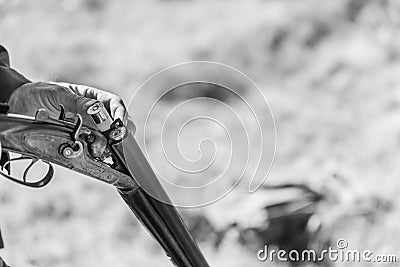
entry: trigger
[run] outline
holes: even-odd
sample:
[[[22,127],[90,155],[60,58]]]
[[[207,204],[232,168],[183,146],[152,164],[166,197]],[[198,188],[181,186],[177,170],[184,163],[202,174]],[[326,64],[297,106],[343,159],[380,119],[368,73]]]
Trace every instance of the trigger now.
[[[32,159],[31,163],[29,165],[25,170],[23,174],[23,180],[26,184],[27,180],[27,176],[29,171],[36,163],[37,161],[38,163],[38,159]]]
[[[9,106],[7,104],[1,103],[0,104],[0,114],[7,114],[9,110]]]
[[[7,152],[3,152],[2,154],[1,152],[0,167],[3,171],[5,169],[9,174],[10,172],[10,164],[6,164],[10,159],[10,157],[8,153]]]

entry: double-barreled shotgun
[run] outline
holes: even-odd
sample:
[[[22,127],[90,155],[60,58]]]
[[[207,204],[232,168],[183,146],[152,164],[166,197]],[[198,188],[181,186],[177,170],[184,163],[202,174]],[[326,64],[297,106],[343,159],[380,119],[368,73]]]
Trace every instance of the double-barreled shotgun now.
[[[75,120],[67,119],[62,108],[58,119],[50,118],[45,110],[39,110],[35,117],[30,117],[7,113],[7,108],[2,106],[0,117],[0,141],[3,147],[3,151],[18,153],[21,157],[6,160],[2,159],[1,169],[1,175],[17,183],[32,187],[42,187],[48,184],[54,175],[53,164],[65,167],[115,186],[126,203],[136,216],[163,248],[167,255],[176,266],[183,267],[202,267],[209,266],[203,255],[185,225],[177,210],[172,204],[142,152],[133,135],[134,133],[119,120],[112,121],[104,107],[100,102],[88,108],[88,113],[93,119],[99,129],[94,129],[83,124],[81,116],[77,114]],[[39,160],[48,164],[48,172],[43,178],[32,181],[28,178],[29,169]],[[31,159],[32,163],[27,168],[20,179],[10,175],[10,162]]]

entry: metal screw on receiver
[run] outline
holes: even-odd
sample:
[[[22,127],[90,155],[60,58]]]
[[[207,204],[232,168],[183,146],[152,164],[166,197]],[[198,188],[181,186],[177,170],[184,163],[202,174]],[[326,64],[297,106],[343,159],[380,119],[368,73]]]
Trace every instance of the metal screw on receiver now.
[[[103,132],[109,130],[113,122],[113,121],[108,112],[104,106],[104,104],[100,102],[94,104],[87,109],[87,114],[90,115],[100,131]]]
[[[69,159],[73,159],[78,157],[82,154],[83,150],[83,146],[81,142],[77,141],[75,141],[75,142],[72,146],[69,144],[65,144],[61,146],[61,152],[64,157]]]

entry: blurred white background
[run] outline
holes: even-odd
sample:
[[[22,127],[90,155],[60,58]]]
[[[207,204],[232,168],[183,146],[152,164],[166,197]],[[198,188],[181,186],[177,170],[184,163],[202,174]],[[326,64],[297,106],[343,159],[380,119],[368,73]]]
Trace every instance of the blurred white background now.
[[[400,22],[398,1],[372,0],[344,0],[330,1],[308,0],[209,1],[47,0],[36,1],[20,0],[0,0],[0,42],[9,50],[12,66],[33,80],[54,80],[86,84],[113,91],[128,101],[133,91],[152,74],[170,65],[193,60],[211,60],[231,65],[246,73],[260,86],[267,97],[275,116],[278,134],[276,161],[266,184],[302,183],[320,192],[327,198],[314,211],[322,227],[319,239],[346,238],[353,249],[370,249],[379,254],[400,252],[399,207],[400,90],[400,44],[397,32]],[[167,266],[168,262],[159,248],[131,215],[112,188],[57,167],[56,179],[43,190],[30,190],[0,179],[0,220],[7,249],[1,253],[14,266]],[[200,244],[212,266],[262,266],[266,264],[258,261],[252,245],[241,245],[234,233],[228,235],[216,250],[208,232],[203,232]],[[237,206],[235,199],[253,199],[239,188],[235,192],[215,205],[201,209],[185,211],[189,220],[196,215],[213,222],[226,219],[223,214],[234,213],[240,218],[246,214],[246,205]],[[331,263],[338,266],[352,263]],[[259,190],[258,194],[269,194]]]

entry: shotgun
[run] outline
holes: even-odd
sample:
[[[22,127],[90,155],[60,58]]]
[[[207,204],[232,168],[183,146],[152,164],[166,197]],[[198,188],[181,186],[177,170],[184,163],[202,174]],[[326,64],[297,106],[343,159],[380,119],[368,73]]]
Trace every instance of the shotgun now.
[[[16,183],[31,187],[38,188],[46,186],[51,180],[54,174],[53,164],[61,166],[114,186],[133,213],[162,247],[175,266],[182,267],[204,267],[209,266],[207,262],[174,206],[160,199],[169,199],[141,150],[134,137],[134,133],[123,124],[121,120],[112,121],[101,102],[90,107],[87,111],[97,126],[97,129],[84,125],[81,115],[77,114],[72,118],[67,118],[62,106],[58,119],[51,118],[44,109],[39,109],[34,117],[7,113],[7,106],[2,106],[0,110],[0,141],[3,147],[3,151],[16,153],[21,156],[14,158],[2,158],[0,175]],[[24,172],[21,178],[16,178],[10,175],[10,162],[28,159],[32,161]],[[29,171],[39,160],[48,165],[47,173],[42,177],[32,181],[29,177]],[[151,192],[143,189],[142,184],[151,185]]]

